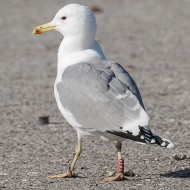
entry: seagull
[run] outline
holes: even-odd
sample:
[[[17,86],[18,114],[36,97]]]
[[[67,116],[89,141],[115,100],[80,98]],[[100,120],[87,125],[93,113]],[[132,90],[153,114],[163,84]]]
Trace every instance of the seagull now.
[[[59,31],[64,37],[58,49],[57,76],[55,81],[54,90],[55,97],[59,110],[71,126],[77,131],[78,143],[73,160],[67,172],[49,177],[52,178],[65,178],[74,176],[74,168],[82,150],[82,139],[87,136],[97,136],[109,142],[113,142],[117,148],[118,156],[118,172],[116,176],[108,177],[101,180],[105,182],[118,181],[126,179],[124,175],[124,160],[121,153],[122,142],[127,139],[139,142],[139,143],[160,145],[162,147],[173,148],[173,143],[166,139],[152,133],[148,125],[149,119],[139,90],[135,82],[128,72],[118,63],[110,60],[106,58],[100,44],[95,40],[97,27],[96,23],[96,19],[91,9],[87,6],[76,4],[68,4],[58,11],[52,21],[48,23],[40,25],[34,29],[33,34],[41,34],[51,30]]]

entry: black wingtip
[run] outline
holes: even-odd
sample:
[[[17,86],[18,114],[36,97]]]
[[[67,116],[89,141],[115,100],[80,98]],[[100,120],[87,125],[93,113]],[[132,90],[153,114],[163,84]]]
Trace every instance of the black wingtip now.
[[[106,132],[123,138],[128,139],[139,142],[144,143],[146,143],[145,139],[141,132],[138,132],[140,133],[136,136],[134,136],[131,132],[127,131],[126,132],[118,131],[109,130],[108,132],[108,130],[104,132]]]
[[[155,135],[154,135],[156,140],[156,144],[160,145],[162,147],[170,148],[174,148],[174,144],[170,141],[169,140],[159,136]]]
[[[108,130],[104,132],[106,132],[120,137],[123,138],[139,142],[144,143],[152,144],[156,144],[162,147],[171,148],[175,147],[174,146],[173,143],[166,139],[157,135],[154,135],[151,131],[148,126],[144,126],[146,127],[139,127],[140,130],[138,135],[134,136],[131,132],[127,131],[126,132],[122,131],[118,131]]]

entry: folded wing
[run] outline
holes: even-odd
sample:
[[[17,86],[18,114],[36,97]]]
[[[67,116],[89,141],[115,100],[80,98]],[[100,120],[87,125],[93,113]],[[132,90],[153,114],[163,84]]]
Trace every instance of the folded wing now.
[[[143,138],[139,127],[147,126],[149,118],[145,111],[141,96],[137,86],[134,81],[125,69],[117,63],[104,59],[106,60],[86,63],[78,63],[67,68],[62,75],[62,82],[57,84],[57,89],[62,106],[72,113],[78,123],[85,129],[92,129],[104,132],[111,132],[119,136],[119,134],[127,134],[133,138],[136,136],[138,140]],[[129,137],[129,139],[136,140]]]

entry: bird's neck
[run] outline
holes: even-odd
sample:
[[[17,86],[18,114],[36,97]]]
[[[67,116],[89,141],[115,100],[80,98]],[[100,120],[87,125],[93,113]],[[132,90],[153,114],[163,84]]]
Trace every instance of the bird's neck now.
[[[87,49],[88,49],[93,45],[94,39],[89,38],[87,41],[87,39],[83,39],[83,36],[81,35],[76,36],[64,37],[60,45],[58,52],[58,60],[60,56],[61,57],[65,57],[69,54],[79,51],[81,51]]]
[[[86,61],[87,58],[96,56],[104,58],[104,54],[101,47],[100,46],[94,39],[86,40],[81,40],[81,38],[64,37],[60,45],[58,52],[58,70],[59,70],[64,67],[70,62],[70,64],[75,64],[75,62],[80,60],[82,63],[82,61]],[[81,57],[81,60],[78,58]]]

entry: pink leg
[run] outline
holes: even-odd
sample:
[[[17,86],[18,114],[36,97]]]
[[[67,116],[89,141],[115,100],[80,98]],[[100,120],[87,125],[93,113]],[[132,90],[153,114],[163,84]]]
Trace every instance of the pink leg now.
[[[124,176],[124,161],[121,156],[121,144],[122,146],[121,142],[117,142],[116,146],[118,151],[118,174],[115,176],[102,179],[101,181],[104,182],[121,181],[126,179]]]

